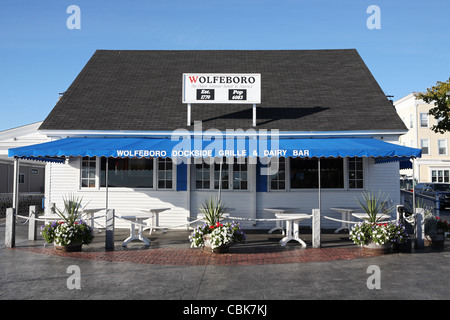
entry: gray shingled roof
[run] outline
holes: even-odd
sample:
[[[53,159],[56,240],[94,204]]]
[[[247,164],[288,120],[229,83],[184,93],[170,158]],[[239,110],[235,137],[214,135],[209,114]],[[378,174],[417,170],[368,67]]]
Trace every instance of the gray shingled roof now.
[[[212,50],[190,51],[132,50],[97,50],[42,124],[40,129],[55,130],[140,130],[149,131],[160,130],[169,131],[179,128],[192,128],[186,126],[186,105],[182,103],[182,73],[261,73],[261,103],[258,107],[256,129],[279,129],[283,131],[401,130],[406,130],[404,124],[355,49],[343,50]],[[220,130],[241,128],[245,130],[252,127],[252,105],[201,105],[192,105],[192,120],[203,120],[203,129],[216,128]]]

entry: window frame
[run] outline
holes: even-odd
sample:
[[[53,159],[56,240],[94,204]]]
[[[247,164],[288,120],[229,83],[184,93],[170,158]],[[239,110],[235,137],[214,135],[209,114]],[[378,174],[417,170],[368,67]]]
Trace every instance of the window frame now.
[[[450,183],[450,168],[430,168],[429,176],[432,183]],[[439,172],[442,172],[442,181],[438,181],[439,176]],[[435,177],[435,180],[433,181],[433,172],[437,173],[436,174],[434,177]],[[445,181],[445,176],[446,178],[445,172],[447,172],[447,181]]]
[[[278,158],[278,160],[282,158],[283,160],[284,158],[284,170],[285,174],[284,181],[284,186],[286,186],[282,189],[272,189],[272,183],[273,179],[270,178],[279,173],[277,172],[276,174],[268,176],[268,182],[267,189],[268,191],[277,192],[282,192],[289,191],[290,184],[290,180],[291,179],[287,179],[288,174],[286,173],[290,172],[289,167],[290,169],[290,161],[286,161],[287,159],[291,159],[289,158],[282,157]],[[280,181],[283,181],[281,179],[277,179],[277,185],[279,185]]]
[[[428,113],[424,113],[422,111],[419,115],[419,124],[420,128],[428,128],[429,126],[429,118]],[[425,116],[425,119],[421,118],[424,116]],[[426,122],[426,125],[424,125],[424,122]]]
[[[160,158],[152,158],[153,162],[153,187],[135,188],[137,187],[112,187],[108,186],[108,189],[112,190],[116,190],[120,191],[139,189],[139,190],[158,191],[172,191],[176,190],[177,186],[177,174],[176,165],[172,160],[172,188],[158,188],[158,176],[159,172],[158,159]],[[79,168],[78,191],[96,191],[103,190],[107,187],[100,186],[100,182],[101,158],[108,158],[106,157],[89,157],[90,159],[95,158],[96,163],[95,176],[95,187],[82,187],[82,162],[84,157],[79,157]]]
[[[86,156],[84,157],[80,157],[80,161],[79,182],[79,189],[82,190],[98,190],[99,188],[99,157],[90,157]],[[89,164],[96,162],[95,163],[95,171],[94,178],[83,178],[83,162],[87,160]],[[83,179],[88,180],[88,186],[86,187],[83,186]],[[92,187],[89,186],[89,181],[91,180],[95,181],[94,182],[94,186]],[[90,169],[90,164],[89,166]],[[89,171],[88,174],[89,176]]]
[[[430,152],[430,146],[429,139],[420,139],[420,148],[422,151],[422,155],[428,155],[432,154]],[[426,154],[423,150],[424,146],[423,147],[423,142],[426,142],[427,146],[426,145],[427,150]]]
[[[230,158],[224,158],[223,165],[228,165],[228,168],[225,170],[228,170],[228,188],[221,188],[221,191],[232,192],[238,192],[240,191],[247,192],[251,191],[251,182],[252,176],[250,167],[249,162],[247,158],[233,158],[233,163],[227,159]],[[235,189],[233,184],[234,178],[234,174],[235,172],[233,167],[236,159],[244,159],[246,167],[247,179],[246,178],[247,185],[247,189]],[[213,163],[211,163],[211,159],[200,160],[204,162],[210,163],[210,188],[198,189],[196,184],[197,180],[196,173],[196,166],[197,164],[194,159],[193,171],[190,171],[194,177],[191,181],[193,191],[215,191],[220,190],[215,188],[215,174],[216,170],[215,169],[216,161]]]
[[[154,188],[157,190],[165,190],[163,191],[172,190],[176,190],[176,169],[175,164],[171,158],[169,157],[165,157],[167,158],[154,158],[154,165],[156,165],[156,170],[153,171],[155,172],[154,181],[155,181],[156,178],[156,184],[154,183]],[[171,182],[171,186],[170,188],[164,187],[159,187],[159,179],[160,172],[159,165],[161,160],[165,162],[169,159],[172,165],[170,170],[167,170],[167,168],[164,169],[164,171],[171,171],[172,173]],[[162,179],[165,181],[169,181],[169,179]]]
[[[363,157],[360,157],[362,164],[362,173],[363,179],[362,177],[363,188],[350,188],[349,181],[349,161],[350,157],[343,157],[343,179],[344,179],[342,188],[321,188],[321,190],[342,191],[353,191],[364,190],[366,185],[367,175],[367,159]],[[298,192],[307,191],[318,190],[318,188],[291,188],[291,182],[289,176],[289,174],[285,174],[285,190],[271,189],[271,181],[269,177],[267,180],[267,192]],[[291,161],[286,161],[285,169],[287,173],[290,172],[291,165]],[[291,159],[290,157],[285,159]]]
[[[205,161],[201,161],[200,163],[194,163],[194,180],[195,190],[211,190],[211,179],[212,181],[211,174],[211,164],[210,164]],[[202,170],[201,173],[201,180],[197,180],[197,166],[200,165]],[[198,181],[202,181],[201,182],[202,187],[200,188],[197,187],[197,183]],[[207,181],[208,183],[208,188],[203,187]],[[207,180],[203,179],[207,177]],[[208,166],[207,168],[205,167]]]
[[[366,182],[365,175],[365,171],[364,158],[358,157],[347,157],[347,172],[346,176],[347,180],[347,189],[350,190],[364,190],[365,188],[365,180]],[[361,163],[362,168],[360,170],[356,168],[354,170],[356,174],[356,178],[352,179],[350,178],[350,174],[352,170],[351,168],[350,170],[350,161],[354,159],[360,161]],[[362,181],[362,187],[352,187],[351,188],[350,183],[351,179],[357,183],[358,181]],[[361,172],[362,176],[360,180],[357,176],[357,172]]]
[[[437,142],[438,155],[448,155],[448,148],[447,139],[438,139]],[[445,153],[441,153],[441,149],[440,142],[443,142],[445,145]]]

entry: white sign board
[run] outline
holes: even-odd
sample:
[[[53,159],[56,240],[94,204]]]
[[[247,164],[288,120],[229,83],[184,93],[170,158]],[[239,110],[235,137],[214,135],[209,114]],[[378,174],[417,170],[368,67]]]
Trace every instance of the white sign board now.
[[[187,73],[183,75],[183,88],[182,97],[183,103],[234,104],[261,104],[261,74],[227,74],[223,73],[215,74],[207,74]]]

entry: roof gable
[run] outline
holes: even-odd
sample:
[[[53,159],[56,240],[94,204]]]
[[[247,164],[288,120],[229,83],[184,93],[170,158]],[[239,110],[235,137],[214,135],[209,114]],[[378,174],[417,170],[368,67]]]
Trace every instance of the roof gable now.
[[[191,51],[139,50],[97,50],[42,124],[40,129],[53,130],[109,130],[170,131],[186,127],[186,106],[182,102],[182,73],[261,73],[261,102],[257,110],[257,129],[279,129],[283,131],[336,131],[359,130],[406,130],[403,123],[355,49],[343,50],[195,50]],[[203,129],[215,128],[220,130],[252,128],[252,105],[213,104],[201,105],[192,105],[192,121],[202,121]]]

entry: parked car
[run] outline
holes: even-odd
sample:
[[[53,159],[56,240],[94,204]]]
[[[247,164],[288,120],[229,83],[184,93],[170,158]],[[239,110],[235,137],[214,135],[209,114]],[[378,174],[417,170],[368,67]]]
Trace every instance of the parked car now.
[[[427,184],[425,183],[418,183],[415,187],[415,192],[418,193],[422,193],[423,190],[425,185]],[[411,191],[413,191],[412,188]]]
[[[448,183],[425,183],[420,193],[425,195],[434,197],[439,196],[440,204],[440,210],[450,207],[450,184]]]

